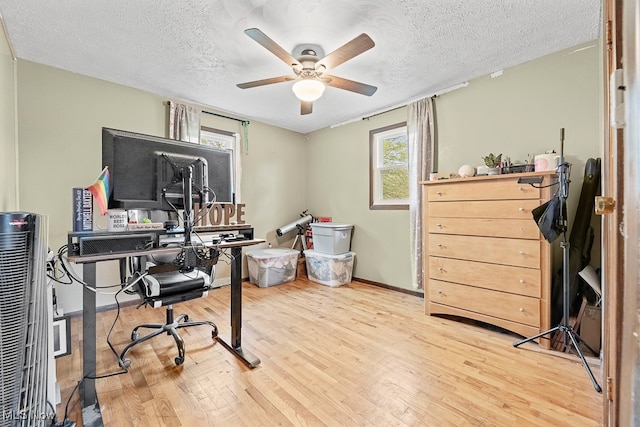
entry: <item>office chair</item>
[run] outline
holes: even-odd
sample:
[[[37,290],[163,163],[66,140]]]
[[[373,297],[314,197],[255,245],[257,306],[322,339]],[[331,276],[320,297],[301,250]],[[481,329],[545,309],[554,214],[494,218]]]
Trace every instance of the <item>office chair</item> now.
[[[166,264],[155,265],[151,263],[145,269],[146,260],[142,257],[134,257],[131,261],[131,268],[133,272],[127,282],[133,292],[139,295],[143,301],[137,306],[166,307],[166,318],[165,323],[137,325],[131,332],[131,341],[120,354],[119,363],[122,368],[127,369],[131,366],[131,360],[125,357],[131,348],[163,333],[170,335],[174,338],[178,351],[178,355],[174,360],[176,365],[180,366],[184,362],[185,354],[185,348],[184,341],[178,333],[178,329],[196,326],[207,325],[212,327],[212,339],[218,335],[218,328],[212,321],[190,321],[188,314],[181,314],[174,318],[173,304],[207,296],[215,276],[215,266],[219,254],[218,250],[211,250],[206,257],[201,257],[198,268],[185,268],[173,262]],[[142,328],[153,330],[146,335],[141,336],[138,330]]]

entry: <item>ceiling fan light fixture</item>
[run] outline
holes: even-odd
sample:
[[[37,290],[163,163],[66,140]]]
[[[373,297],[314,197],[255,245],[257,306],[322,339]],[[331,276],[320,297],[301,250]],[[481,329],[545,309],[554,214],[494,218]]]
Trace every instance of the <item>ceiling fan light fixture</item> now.
[[[302,101],[306,101],[311,102],[316,100],[321,97],[325,89],[325,85],[321,82],[317,80],[313,79],[304,79],[299,81],[298,81],[293,85],[292,89],[297,98]]]

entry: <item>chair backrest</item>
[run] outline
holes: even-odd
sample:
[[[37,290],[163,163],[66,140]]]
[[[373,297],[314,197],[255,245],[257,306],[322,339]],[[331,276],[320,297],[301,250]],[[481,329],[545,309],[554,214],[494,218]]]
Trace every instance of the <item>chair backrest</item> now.
[[[164,306],[206,296],[212,286],[215,276],[215,267],[218,253],[216,250],[213,257],[207,257],[201,266],[188,270],[180,269],[179,263],[175,262],[177,256],[163,257],[154,256],[151,260],[143,257],[136,257],[130,260],[130,268],[133,272],[131,277],[126,281],[130,284],[134,283],[132,289],[138,294],[145,304],[154,307]]]
[[[211,288],[213,277],[198,269],[185,273],[178,271],[163,272],[154,274],[147,274],[140,280],[137,289],[140,296],[146,303],[154,307],[164,306],[206,296]]]

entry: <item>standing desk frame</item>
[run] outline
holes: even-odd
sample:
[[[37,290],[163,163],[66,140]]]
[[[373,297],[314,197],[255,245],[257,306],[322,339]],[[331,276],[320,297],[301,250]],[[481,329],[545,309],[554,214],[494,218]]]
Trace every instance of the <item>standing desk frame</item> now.
[[[104,427],[95,385],[96,369],[96,293],[89,288],[96,288],[96,266],[97,262],[111,261],[134,256],[145,256],[178,253],[180,248],[171,247],[124,253],[84,256],[68,256],[69,261],[83,266],[83,279],[87,286],[83,286],[82,324],[83,332],[82,378],[79,386],[83,425],[87,427]],[[251,239],[215,244],[220,249],[231,249],[231,286],[230,307],[231,335],[226,341],[219,336],[215,339],[240,359],[250,368],[254,368],[260,364],[260,359],[247,350],[242,348],[241,334],[242,320],[242,247],[263,243],[264,239]]]

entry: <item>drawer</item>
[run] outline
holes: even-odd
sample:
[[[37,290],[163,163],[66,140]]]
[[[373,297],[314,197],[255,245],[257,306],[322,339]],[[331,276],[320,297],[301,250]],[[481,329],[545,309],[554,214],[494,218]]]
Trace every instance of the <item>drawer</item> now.
[[[451,258],[524,267],[536,269],[540,268],[541,249],[539,240],[512,239],[487,237],[435,234],[429,233],[428,238],[428,255],[431,256]]]
[[[539,327],[540,323],[540,299],[469,286],[429,279],[429,298],[430,302],[458,308],[485,315],[532,326]]]
[[[427,196],[429,201],[451,201],[474,200],[486,200],[527,199],[540,199],[540,189],[531,186],[527,184],[517,184],[517,177],[511,177],[498,179],[470,180],[463,183],[459,182],[441,183],[426,185]]]
[[[541,298],[541,272],[537,269],[492,264],[454,259],[434,257],[429,257],[429,278],[444,281],[468,285],[537,298]]]
[[[426,301],[426,305],[428,312],[432,315],[436,315],[441,314],[451,316],[457,316],[477,320],[481,322],[488,323],[513,332],[522,336],[527,337],[539,334],[543,330],[548,329],[539,325],[534,326],[528,325],[478,313],[449,306]],[[550,341],[547,336],[543,336],[539,341],[541,348],[550,349]]]
[[[454,202],[429,202],[427,206],[428,217],[478,218],[491,219],[528,219],[535,225],[532,215],[532,210],[541,205],[538,199],[532,200],[516,200],[494,201],[476,201]]]
[[[527,239],[540,239],[540,233],[538,226],[533,219],[518,219],[504,220],[469,218],[435,218],[429,217],[427,227],[429,233],[468,235],[494,237],[516,238]]]

